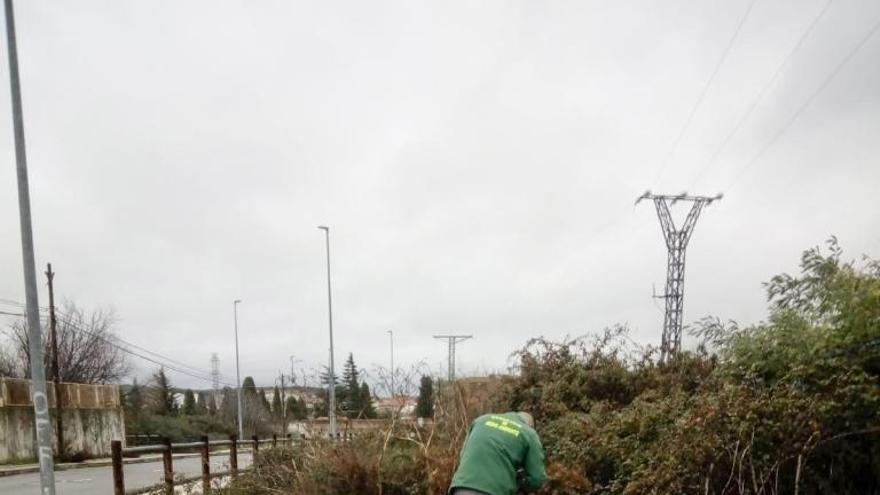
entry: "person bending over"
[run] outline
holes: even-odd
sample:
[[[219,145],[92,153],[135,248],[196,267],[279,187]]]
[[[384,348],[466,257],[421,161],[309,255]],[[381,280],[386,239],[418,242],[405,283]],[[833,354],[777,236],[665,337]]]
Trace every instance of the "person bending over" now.
[[[453,477],[449,492],[452,495],[514,495],[520,490],[527,492],[537,491],[544,483],[546,475],[543,449],[538,435],[534,428],[534,421],[531,415],[525,412],[509,412],[497,414],[489,414],[478,417],[471,425],[461,453],[459,466]]]

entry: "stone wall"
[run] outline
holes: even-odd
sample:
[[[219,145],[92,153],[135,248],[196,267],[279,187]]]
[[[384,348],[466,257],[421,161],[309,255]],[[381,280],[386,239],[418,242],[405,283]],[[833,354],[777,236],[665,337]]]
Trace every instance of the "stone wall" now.
[[[89,457],[106,457],[110,455],[110,440],[124,440],[125,436],[123,414],[118,386],[108,385],[65,384],[61,383],[63,435],[67,454],[79,454]],[[31,399],[31,385],[29,380],[0,378],[0,464],[36,461],[34,426],[34,411]],[[54,432],[55,412],[54,389],[49,383],[50,411]],[[58,441],[53,434],[53,443]]]

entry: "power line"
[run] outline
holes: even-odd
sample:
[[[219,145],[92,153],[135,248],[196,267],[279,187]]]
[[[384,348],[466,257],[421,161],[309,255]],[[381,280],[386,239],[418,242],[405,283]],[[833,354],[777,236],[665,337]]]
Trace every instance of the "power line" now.
[[[741,18],[734,32],[728,42],[711,74],[700,93],[670,149],[666,155],[657,173],[652,182],[652,187],[658,181],[670,163],[679,145],[689,128],[696,114],[727,57],[744,24],[747,20],[757,0],[751,0],[748,7]]]
[[[65,313],[58,312],[61,316],[66,318],[65,323],[74,329],[100,339],[117,349],[128,354],[158,365],[183,375],[200,380],[213,383],[213,377],[208,373],[175,360],[126,341],[116,336],[109,338],[77,325],[71,321],[71,317]],[[21,303],[5,299],[0,299],[0,302],[10,305],[23,306]],[[129,347],[136,349],[148,354],[155,356],[155,358],[142,354],[131,349]],[[236,386],[225,382],[219,382],[226,386],[234,387]],[[39,308],[44,312],[47,308]]]
[[[98,338],[121,351],[148,361],[193,378],[208,382],[212,382],[212,378],[193,367],[177,362],[170,358],[148,350],[125,341],[115,336],[107,337],[95,332],[77,325],[72,322],[68,317],[66,324],[77,330]],[[146,353],[156,356],[155,358],[138,353],[127,347],[132,347]],[[233,385],[223,383],[226,385],[232,386]]]
[[[113,335],[112,339],[119,342],[121,345],[130,347],[151,355],[157,359],[161,359],[178,367],[185,369],[190,376],[200,375],[201,379],[211,381],[209,373],[205,371],[186,364],[132,343]],[[90,330],[78,326],[73,323],[70,316],[59,312],[65,319],[65,323],[78,330],[85,332],[109,342],[110,340]],[[135,355],[139,355],[138,354],[131,352]],[[166,367],[169,367],[166,362]]]
[[[838,74],[873,36],[880,28],[880,19],[873,26],[860,40],[823,81],[810,95],[792,116],[780,129],[773,137],[770,141],[766,143],[750,161],[745,165],[724,190],[726,192],[734,186],[746,173],[776,142],[794,123],[807,108],[814,102],[816,98],[834,79]]]
[[[834,0],[829,0],[813,19],[806,29],[801,35],[798,40],[779,65],[771,77],[759,92],[752,103],[740,117],[730,132],[720,143],[714,151],[707,162],[700,170],[691,184],[687,189],[692,190],[702,178],[706,172],[717,160],[731,140],[739,131],[765,97],[769,90],[774,84],[787,66],[795,54],[802,46],[804,42],[809,36],[819,22],[824,16],[832,4]]]
[[[119,337],[114,335],[113,338],[125,345],[149,354],[180,367],[187,368],[190,372],[206,376],[209,376],[209,372],[189,365],[155,352],[133,343],[127,341]],[[69,325],[80,330],[88,332],[87,330],[80,328],[73,324],[73,316],[56,309],[56,313],[65,318],[65,322]],[[0,299],[0,302],[4,302],[15,305],[21,305],[21,303],[9,300]],[[40,311],[45,311],[49,308],[41,307]]]
[[[74,328],[105,341],[109,345],[113,346],[121,351],[142,359],[153,363],[180,374],[203,381],[213,383],[212,377],[198,375],[151,357],[143,355],[113,341],[116,338],[109,338],[72,324],[68,323]],[[223,382],[220,382],[224,385],[235,388],[235,385]]]

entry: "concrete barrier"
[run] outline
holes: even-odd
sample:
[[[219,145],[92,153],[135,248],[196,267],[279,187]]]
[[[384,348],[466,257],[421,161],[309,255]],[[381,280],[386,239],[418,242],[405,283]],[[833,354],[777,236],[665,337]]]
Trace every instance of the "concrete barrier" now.
[[[60,387],[63,433],[66,454],[81,454],[88,457],[106,457],[110,455],[110,441],[125,438],[124,420],[119,387],[115,385],[97,385],[62,383]],[[34,412],[31,399],[32,389],[30,380],[0,378],[0,464],[28,462],[36,459],[34,440]],[[47,392],[52,410],[53,431],[55,414],[54,385],[49,383]]]

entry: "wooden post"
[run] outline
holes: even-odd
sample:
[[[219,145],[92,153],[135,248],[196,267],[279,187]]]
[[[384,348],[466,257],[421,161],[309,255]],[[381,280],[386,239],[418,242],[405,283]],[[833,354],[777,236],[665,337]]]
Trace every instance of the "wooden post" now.
[[[230,441],[231,441],[229,458],[230,466],[230,473],[232,478],[236,478],[238,474],[237,443],[238,439],[236,434],[230,435]]]
[[[162,444],[166,447],[162,453],[164,477],[165,491],[167,495],[174,495],[174,484],[173,461],[171,441],[169,437],[162,437]]]
[[[259,445],[259,440],[257,435],[253,435],[252,438],[253,445],[252,450],[252,464],[256,470],[257,464]]]
[[[122,450],[122,443],[118,440],[113,440],[111,443],[112,471],[114,488],[114,495],[125,495],[125,490],[123,473]]]
[[[273,448],[277,447],[277,434],[274,434],[273,432],[272,441],[272,446]]]
[[[209,441],[207,436],[202,436],[201,440],[203,444],[201,460],[202,460],[202,473],[203,493],[208,494],[211,488],[210,465],[210,450]]]
[[[57,445],[56,454],[60,461],[65,458],[65,448],[63,432],[62,403],[61,386],[58,349],[57,332],[56,330],[57,322],[55,311],[54,294],[54,287],[53,282],[55,273],[52,270],[51,263],[48,262],[46,274],[48,280],[49,302],[49,318],[51,338],[52,370],[54,388],[55,410]]]

